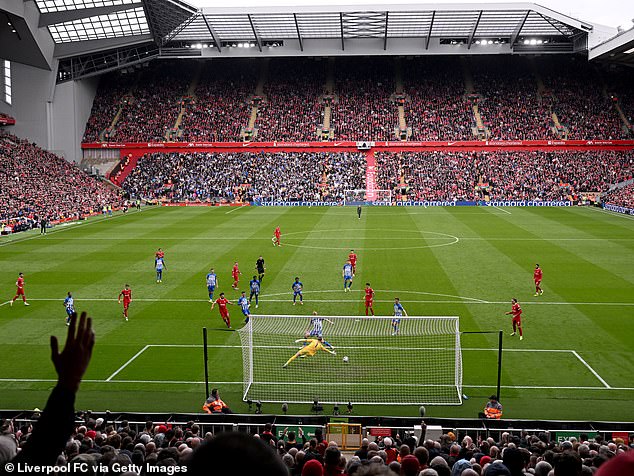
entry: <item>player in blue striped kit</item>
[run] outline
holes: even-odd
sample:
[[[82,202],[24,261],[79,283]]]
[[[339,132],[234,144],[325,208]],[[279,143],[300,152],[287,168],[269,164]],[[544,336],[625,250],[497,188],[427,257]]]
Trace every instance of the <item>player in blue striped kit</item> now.
[[[71,318],[72,316],[75,312],[74,303],[74,299],[72,296],[71,292],[67,292],[67,296],[64,300],[64,305],[67,313],[66,324],[68,327],[70,324]]]

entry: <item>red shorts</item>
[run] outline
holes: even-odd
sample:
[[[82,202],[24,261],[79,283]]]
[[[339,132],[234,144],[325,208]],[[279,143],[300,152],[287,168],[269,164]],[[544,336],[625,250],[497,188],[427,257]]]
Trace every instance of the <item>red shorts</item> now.
[[[513,317],[512,322],[517,325],[521,327],[521,317]]]
[[[16,291],[16,295],[19,295],[24,296],[24,289],[22,288],[18,288]]]
[[[233,275],[233,277],[234,281],[238,281],[239,279],[239,275]]]
[[[222,318],[227,318],[229,317],[229,313],[228,310],[219,309],[220,314]]]
[[[539,286],[541,284],[541,280],[535,280],[535,285]]]
[[[372,307],[373,305],[373,301],[371,300],[367,300],[365,301],[365,305],[366,309],[368,307]]]
[[[131,301],[125,300],[123,300],[123,305],[124,309],[128,309],[129,305],[130,305]]]

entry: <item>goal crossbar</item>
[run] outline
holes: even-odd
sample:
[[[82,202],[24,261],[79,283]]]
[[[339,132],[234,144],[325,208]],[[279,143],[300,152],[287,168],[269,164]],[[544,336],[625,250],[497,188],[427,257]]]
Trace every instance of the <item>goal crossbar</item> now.
[[[394,316],[308,316],[286,315],[252,315],[248,324],[239,330],[243,359],[243,400],[286,403],[339,403],[409,405],[419,404],[434,405],[458,405],[462,403],[462,357],[460,343],[459,318],[452,316],[402,316],[397,323]],[[327,349],[305,350],[303,339],[314,339],[321,334],[324,345]],[[317,325],[312,319],[318,319]]]

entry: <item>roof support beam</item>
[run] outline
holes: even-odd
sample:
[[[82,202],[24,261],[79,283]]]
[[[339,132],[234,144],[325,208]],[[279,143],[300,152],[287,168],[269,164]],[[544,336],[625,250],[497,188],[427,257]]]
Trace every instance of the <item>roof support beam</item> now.
[[[467,47],[469,51],[472,43],[474,38],[483,13],[482,9],[481,11],[480,9],[478,16],[478,17],[471,32],[470,33],[468,40],[468,41]]]
[[[342,51],[345,50],[344,37],[343,15],[343,13],[342,12],[339,13],[340,19],[340,27],[341,43]]]
[[[511,50],[513,48],[517,41],[526,22],[531,12],[529,9],[525,14],[521,21],[515,29],[512,34],[509,42]]]
[[[209,23],[205,15],[203,13],[202,15],[203,19],[218,51],[220,53],[222,53],[221,45],[217,35],[216,34],[214,30]]]
[[[100,15],[106,15],[126,10],[143,7],[142,1],[129,4],[105,6],[99,7],[75,9],[64,11],[44,13],[39,16],[39,28],[59,23],[67,22]]]
[[[262,45],[260,40],[257,34],[252,18],[250,14],[247,14],[254,36],[260,52],[262,52]]]
[[[550,18],[546,16],[541,14],[542,13],[536,12],[554,28],[562,34],[562,36],[566,37],[570,37],[571,36],[567,34],[562,31]]]
[[[426,51],[429,47],[432,31],[435,18],[436,11],[435,10],[432,12],[432,16],[431,19],[428,33],[426,38],[425,47]]]
[[[59,58],[97,53],[107,50],[132,46],[154,41],[152,34],[145,34],[126,37],[112,38],[55,44],[54,57]]]
[[[384,38],[384,42],[383,49],[385,50],[387,49],[388,33],[388,23],[389,13],[387,10],[385,13],[385,23]]]
[[[303,42],[298,22],[296,13],[293,13],[294,20],[298,37],[300,49],[303,53]]]
[[[204,13],[201,12],[193,15],[187,20],[180,25],[168,35],[163,39],[162,44],[167,44],[181,32],[186,29],[189,25],[195,21],[200,14],[205,19]]]

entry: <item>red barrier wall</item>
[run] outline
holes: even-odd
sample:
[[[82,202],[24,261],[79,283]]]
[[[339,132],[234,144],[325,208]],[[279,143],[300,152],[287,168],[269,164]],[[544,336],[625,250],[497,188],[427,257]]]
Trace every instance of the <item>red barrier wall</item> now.
[[[184,142],[102,143],[88,143],[82,144],[82,149],[120,149],[122,156],[130,154],[135,158],[139,157],[147,153],[158,152],[202,152],[280,151],[293,152],[300,152],[308,150],[329,152],[340,151],[356,151],[359,142],[343,141],[335,142],[249,142],[245,143],[227,142]],[[534,150],[565,150],[569,149],[586,150],[613,150],[634,149],[634,141],[627,140],[543,140],[539,141],[451,141],[417,142],[391,142],[365,141],[374,150],[411,151],[434,150],[511,150],[515,149]]]

